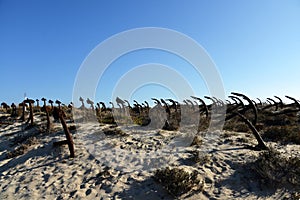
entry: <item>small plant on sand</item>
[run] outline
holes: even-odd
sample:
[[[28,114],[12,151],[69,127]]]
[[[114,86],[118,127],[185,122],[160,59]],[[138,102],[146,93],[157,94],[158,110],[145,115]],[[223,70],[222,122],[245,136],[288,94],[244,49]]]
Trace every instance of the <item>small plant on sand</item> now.
[[[267,127],[262,136],[264,139],[269,140],[276,142],[289,143],[300,144],[300,127],[297,125],[286,125],[284,126],[273,126]]]
[[[267,181],[276,186],[282,185],[284,186],[291,185],[294,189],[299,190],[300,188],[300,159],[296,157],[287,157],[283,155],[279,152],[271,148],[269,151],[265,151],[261,153],[258,159],[254,164],[255,168],[254,166],[255,171],[257,171],[259,175]]]
[[[168,192],[176,197],[177,197],[186,193],[192,190],[202,190],[204,185],[204,182],[198,171],[189,172],[181,168],[171,168],[167,167],[167,168],[155,171],[154,179],[161,183]]]
[[[41,132],[40,133],[40,128],[36,125],[32,126],[30,125],[26,127],[25,126],[25,130],[31,130],[27,132],[17,132],[19,133],[15,135],[10,141],[10,145],[12,146],[16,145],[20,143],[25,143],[32,138],[38,136]]]
[[[149,117],[145,116],[135,116],[137,117],[132,117],[133,123],[141,126],[145,126],[149,124],[150,122],[150,121]],[[126,122],[126,119],[125,120]]]
[[[196,135],[193,140],[190,146],[201,146],[201,145],[203,142],[202,138],[200,136]]]
[[[247,124],[240,122],[241,123],[237,123],[234,129],[236,132],[250,132],[250,130],[248,126],[247,125]]]
[[[259,114],[259,117],[266,127],[267,126],[281,126],[290,125],[297,121],[297,115],[296,117],[295,113],[291,113],[291,115],[283,115],[271,116],[267,113],[263,113]]]
[[[211,161],[211,157],[207,154],[204,153],[197,150],[195,150],[194,152],[193,150],[191,157],[190,157],[192,161],[196,162],[194,163],[198,163],[202,165],[203,165],[210,162]]]
[[[289,200],[299,200],[300,198],[300,192],[294,192],[293,194],[292,192],[291,199]]]
[[[248,126],[244,123],[238,120],[229,120],[228,122],[227,120],[224,126],[224,130],[238,132],[248,132],[250,131]]]
[[[229,138],[233,136],[237,136],[238,134],[239,133],[228,131],[224,131],[224,134],[223,132],[222,137],[227,138]]]
[[[113,116],[110,116],[108,115],[103,117],[101,118],[102,119],[98,118],[98,122],[100,123],[107,124],[116,124],[115,120],[114,120]]]
[[[76,131],[77,129],[78,128],[74,125],[71,125],[68,127],[70,131]]]
[[[16,148],[12,151],[9,151],[6,156],[7,159],[17,157],[17,156],[22,155],[28,151],[29,147],[33,145],[38,143],[37,139],[35,137],[31,137],[29,138],[22,144],[21,144]]]
[[[103,131],[105,135],[118,136],[127,136],[129,135],[120,129],[118,128],[106,128],[104,129],[103,130]]]

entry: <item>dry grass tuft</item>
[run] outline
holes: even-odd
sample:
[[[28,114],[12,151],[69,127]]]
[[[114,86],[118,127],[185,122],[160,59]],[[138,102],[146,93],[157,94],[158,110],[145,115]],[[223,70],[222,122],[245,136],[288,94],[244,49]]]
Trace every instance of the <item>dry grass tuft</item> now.
[[[195,150],[197,151],[193,151],[192,153],[191,160],[202,165],[207,164],[207,163],[211,162],[211,157],[207,154],[203,154],[205,153]]]
[[[296,157],[286,157],[279,152],[271,148],[269,151],[265,151],[261,153],[259,158],[258,159],[254,164],[255,168],[254,166],[255,171],[257,171],[259,175],[267,181],[276,186],[281,185],[285,186],[288,185],[292,185],[293,188],[298,189],[296,188],[297,186],[299,190],[300,188],[300,159]]]
[[[104,129],[103,130],[103,131],[105,135],[116,136],[127,136],[129,135],[120,129],[118,128],[106,128]]]
[[[106,116],[99,118],[98,119],[99,124],[100,123],[107,124],[116,124],[116,123],[112,115],[106,115]]]
[[[299,126],[295,125],[287,125],[285,126],[273,126],[267,127],[262,135],[263,138],[267,140],[274,141],[274,142],[289,143],[300,144],[300,131]]]
[[[186,193],[192,190],[203,190],[204,184],[203,178],[200,175],[198,171],[189,172],[181,168],[174,168],[172,169],[168,167],[167,168],[159,170],[156,171],[154,177],[158,182],[160,182],[169,193],[177,197]]]
[[[202,138],[200,136],[196,135],[193,140],[190,146],[201,146],[203,142]]]
[[[20,132],[17,134],[16,135],[11,141],[11,146],[12,146],[16,145],[20,143],[24,143],[31,138],[38,136],[38,135],[42,133],[41,132],[40,128],[36,126],[34,126],[32,130],[27,132]]]
[[[9,151],[6,156],[7,159],[17,157],[17,156],[25,154],[28,150],[30,146],[31,146],[38,143],[38,141],[35,137],[31,137],[29,138],[22,144],[21,144],[12,151]]]
[[[72,125],[67,128],[71,131],[76,131],[77,129],[78,128],[74,125]]]
[[[223,129],[228,131],[239,132],[251,132],[249,128],[245,123],[238,120],[230,120],[225,122],[224,127]]]
[[[149,117],[147,116],[134,116],[133,118],[132,116],[133,123],[141,126],[147,126],[151,121]]]

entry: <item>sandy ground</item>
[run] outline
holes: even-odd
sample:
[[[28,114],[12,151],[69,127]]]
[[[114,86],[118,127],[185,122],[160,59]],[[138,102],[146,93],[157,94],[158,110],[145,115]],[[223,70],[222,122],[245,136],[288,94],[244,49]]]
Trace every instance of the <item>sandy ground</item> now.
[[[76,155],[74,159],[69,158],[68,146],[53,146],[53,142],[63,140],[65,136],[59,123],[54,123],[53,133],[41,133],[37,127],[26,130],[24,123],[16,122],[12,124],[1,125],[0,130],[0,199],[144,199],[175,199],[159,182],[152,178],[156,170],[167,166],[174,167],[180,167],[188,170],[197,170],[203,178],[204,184],[203,191],[193,190],[176,198],[179,199],[278,199],[289,198],[290,194],[284,189],[274,189],[259,178],[252,168],[251,164],[258,156],[259,152],[244,148],[244,144],[256,145],[255,141],[251,134],[244,133],[220,132],[218,137],[212,139],[204,138],[201,146],[179,145],[185,139],[190,140],[191,136],[185,133],[133,127],[121,127],[117,128],[106,125],[87,123],[81,123],[78,127],[77,132],[73,134],[75,145]],[[18,138],[28,138],[27,136],[35,137],[25,150],[24,154],[11,158],[7,158],[8,153],[19,147]],[[279,146],[275,147],[286,154],[299,156],[299,145]],[[40,125],[44,123],[41,116],[35,116],[36,123]],[[203,161],[198,162],[194,160],[195,156]],[[268,143],[268,145],[277,145]]]

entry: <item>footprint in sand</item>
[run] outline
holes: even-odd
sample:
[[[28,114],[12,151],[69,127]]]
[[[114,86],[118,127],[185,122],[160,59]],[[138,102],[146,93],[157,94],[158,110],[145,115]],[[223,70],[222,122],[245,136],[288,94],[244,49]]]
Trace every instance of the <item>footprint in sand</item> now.
[[[91,194],[93,192],[91,191],[93,190],[89,189],[85,192],[86,196],[87,196]]]

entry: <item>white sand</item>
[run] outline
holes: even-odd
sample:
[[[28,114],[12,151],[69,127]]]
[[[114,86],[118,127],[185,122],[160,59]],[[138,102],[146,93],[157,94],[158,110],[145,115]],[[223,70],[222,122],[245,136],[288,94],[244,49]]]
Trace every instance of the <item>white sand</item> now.
[[[182,146],[178,147],[178,140],[182,142],[182,138],[188,138],[185,133],[156,130],[148,130],[144,128],[131,128],[124,129],[125,135],[105,135],[103,131],[109,129],[108,125],[102,126],[90,123],[82,123],[74,137],[76,158],[70,160],[67,146],[54,147],[53,142],[66,139],[62,131],[48,134],[44,133],[36,135],[36,142],[29,147],[25,154],[12,158],[6,159],[7,152],[12,151],[18,144],[11,146],[11,141],[18,135],[34,134],[38,131],[33,129],[25,131],[23,123],[15,123],[11,125],[2,125],[0,129],[0,199],[144,199],[174,199],[161,185],[152,178],[155,170],[167,166],[176,167],[178,166],[199,171],[204,178],[204,191],[192,191],[179,197],[179,199],[281,199],[289,196],[288,192],[280,190],[275,190],[261,182],[257,175],[253,174],[249,162],[254,161],[259,153],[243,148],[240,138],[249,138],[250,144],[256,145],[252,135],[243,133],[228,133],[229,137],[223,137],[224,133],[219,137],[210,142],[204,141],[203,145],[210,151],[205,153],[204,148]],[[205,165],[190,160],[191,152],[199,151],[201,155],[208,157],[209,161]],[[277,146],[280,150],[288,154],[292,152],[299,156],[299,145],[290,145],[286,147]],[[55,124],[54,129],[62,129],[60,124]],[[41,118],[35,115],[35,121]],[[44,123],[38,120],[39,124]]]

